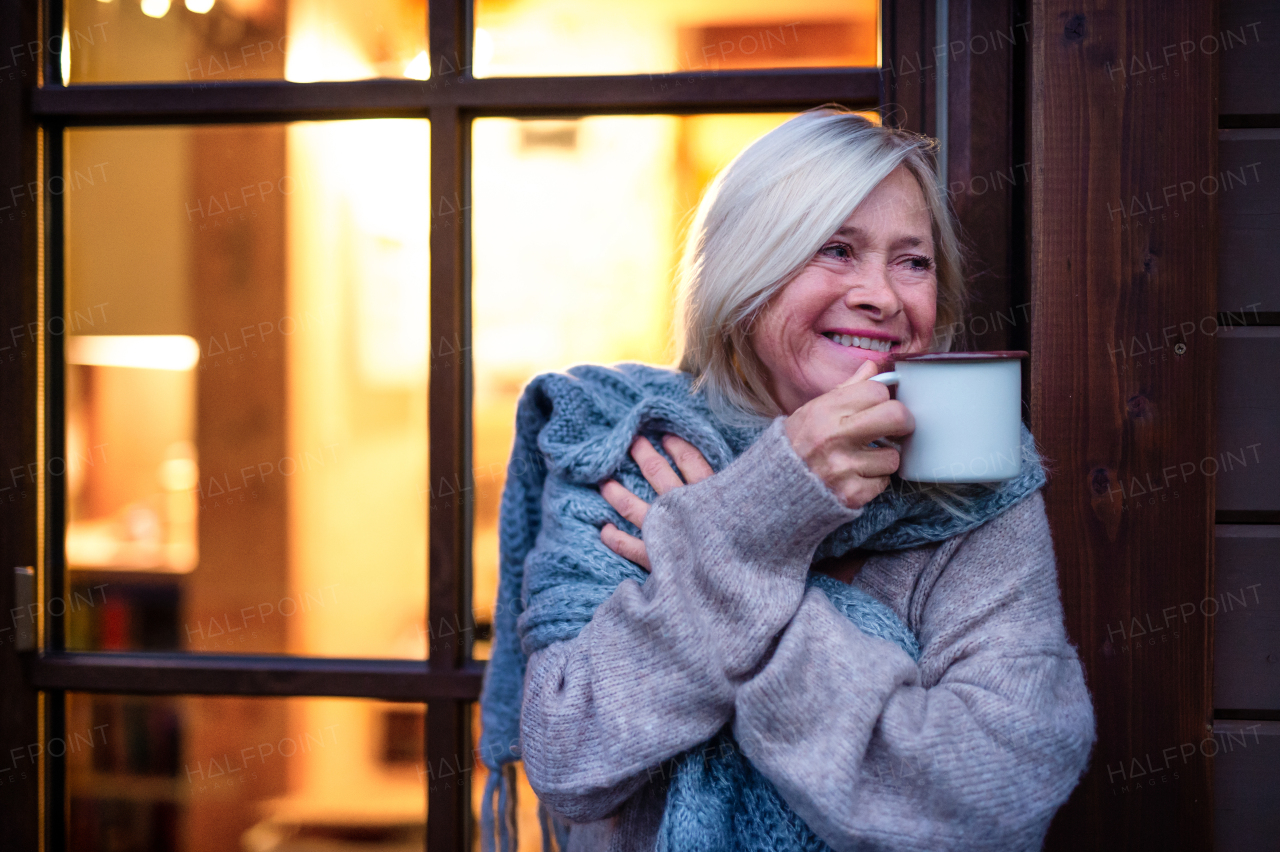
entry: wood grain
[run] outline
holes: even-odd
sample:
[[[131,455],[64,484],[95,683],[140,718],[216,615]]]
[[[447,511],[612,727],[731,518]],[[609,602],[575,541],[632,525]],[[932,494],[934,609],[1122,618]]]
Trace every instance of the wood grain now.
[[[1134,761],[1159,760],[1165,749],[1205,738],[1212,717],[1210,625],[1191,619],[1175,638],[1148,645],[1162,611],[1212,595],[1212,481],[1193,477],[1178,485],[1176,500],[1159,480],[1165,467],[1212,456],[1214,337],[1174,337],[1169,344],[1185,343],[1185,353],[1136,368],[1117,343],[1216,312],[1216,196],[1204,195],[1158,209],[1165,187],[1216,173],[1215,57],[1190,56],[1177,75],[1129,76],[1133,58],[1159,55],[1163,46],[1215,30],[1214,5],[1131,0],[1114,3],[1037,0],[1032,6],[1029,150],[1032,168],[1029,232],[1032,301],[1031,426],[1053,468],[1045,495],[1054,537],[1069,634],[1077,642],[1095,704],[1098,737],[1090,768],[1051,828],[1047,849],[1210,849],[1213,835],[1211,767],[1206,759],[1190,763],[1166,783],[1147,784],[1170,773],[1141,777],[1142,791],[1124,783],[1136,775]]]

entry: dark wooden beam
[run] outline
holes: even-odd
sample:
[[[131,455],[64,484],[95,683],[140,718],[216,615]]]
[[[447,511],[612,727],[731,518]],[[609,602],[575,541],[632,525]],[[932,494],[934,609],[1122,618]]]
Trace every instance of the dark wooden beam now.
[[[1217,708],[1214,714],[1215,720],[1262,721],[1280,722],[1280,710],[1272,709],[1229,709]]]
[[[52,459],[67,459],[65,435],[65,323],[56,335],[46,319],[44,334],[44,426],[45,446],[43,463],[45,536],[43,601],[66,600],[66,558],[62,543],[66,522],[66,465],[53,465]],[[65,194],[45,191],[43,195],[43,247],[45,316],[64,315],[66,302],[65,221]],[[66,793],[67,757],[47,749],[44,758],[44,850],[61,852],[67,848],[68,802]],[[42,5],[43,84],[61,83],[60,53],[48,48],[61,45],[49,37],[60,32],[64,9],[61,0],[47,0]],[[60,128],[42,128],[44,147],[42,189],[61,186],[65,151],[65,135]],[[44,735],[47,740],[65,735],[66,700],[62,691],[47,691],[44,697]],[[65,648],[66,625],[65,608],[46,606],[42,647],[45,652],[59,652]]]
[[[472,391],[470,257],[470,174],[471,122],[458,101],[485,90],[467,76],[471,63],[471,0],[438,0],[429,6],[429,52],[435,87],[427,89],[431,135],[430,166],[431,217],[429,239],[431,261],[429,349],[428,626],[430,670],[448,678],[471,663],[471,549]],[[470,824],[471,732],[469,703],[455,700],[429,701],[426,717],[427,815],[426,849],[468,852],[472,847]]]
[[[1218,127],[1222,129],[1265,129],[1280,128],[1280,114],[1221,114],[1218,118]]]
[[[5,60],[12,66],[0,87],[0,185],[6,188],[0,202],[0,326],[6,330],[0,346],[0,469],[7,472],[0,484],[0,724],[5,748],[29,755],[43,749],[38,691],[24,676],[24,654],[16,651],[13,640],[20,619],[29,620],[35,613],[15,609],[14,566],[32,566],[40,573],[38,541],[39,504],[35,484],[27,474],[40,466],[37,438],[37,338],[41,331],[38,320],[40,209],[35,194],[42,179],[39,161],[39,129],[26,108],[29,87],[36,79],[40,67],[23,50]],[[5,789],[0,798],[0,849],[33,852],[40,848],[42,793],[37,767],[26,758],[4,777]],[[6,3],[0,16],[0,43],[7,48],[41,41],[37,3]]]
[[[873,108],[879,101],[880,72],[876,69],[786,69],[589,77],[473,79],[464,74],[447,72],[430,81],[384,79],[344,82],[230,81],[195,85],[185,83],[48,86],[32,91],[32,112],[45,121],[73,125],[172,123],[219,123],[428,116],[437,107],[453,108],[476,115],[583,115],[597,113],[631,114],[801,110],[832,100],[853,108]]]
[[[887,0],[881,4],[882,18],[881,68],[878,72],[882,89],[882,113],[886,124],[930,135],[936,134],[935,114],[937,59],[934,46],[936,41],[934,29],[936,0]]]
[[[1220,327],[1263,326],[1275,326],[1280,325],[1280,312],[1271,311],[1229,312],[1220,311],[1217,316],[1217,322]]]
[[[301,657],[281,655],[211,655],[172,653],[63,652],[39,655],[29,661],[29,675],[34,686],[46,690],[147,694],[163,694],[360,697],[390,701],[421,702],[435,699],[472,700],[478,697],[483,673],[483,663],[468,664],[447,672],[432,671],[425,661]]]
[[[1215,337],[1173,340],[1186,346],[1177,357],[1135,371],[1116,342],[1217,313],[1216,197],[1205,195],[1148,210],[1168,185],[1217,173],[1216,57],[1208,53],[1186,56],[1178,74],[1138,79],[1119,72],[1173,44],[1215,33],[1215,4],[1128,0],[1116,3],[1034,0],[1032,14],[1029,137],[1030,154],[1031,426],[1053,467],[1046,495],[1070,637],[1077,643],[1096,710],[1098,739],[1089,770],[1050,830],[1047,850],[1211,849],[1214,842],[1212,764],[1197,748],[1212,732],[1212,619],[1191,617],[1165,633],[1168,608],[1213,596],[1213,477],[1182,480],[1167,500],[1151,490],[1169,466],[1213,456]]]
[[[1280,525],[1280,511],[1268,510],[1217,510],[1215,514],[1215,522],[1219,524],[1246,524],[1255,525],[1259,524]]]
[[[1021,88],[1014,83],[1021,78],[1030,24],[1021,20],[1013,0],[988,0],[979,4],[968,0],[950,0],[945,53],[934,61],[948,65],[948,138],[946,192],[961,227],[961,237],[966,250],[966,278],[969,286],[970,310],[956,348],[970,351],[1027,349],[1029,314],[1025,291],[1025,247],[1021,227],[1010,227],[1021,210],[1030,173],[1023,140]]]

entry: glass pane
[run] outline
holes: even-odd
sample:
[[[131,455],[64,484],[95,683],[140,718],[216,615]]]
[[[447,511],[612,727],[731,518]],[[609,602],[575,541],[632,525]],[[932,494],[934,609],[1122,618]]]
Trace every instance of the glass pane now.
[[[67,131],[67,397],[69,646],[78,649],[144,649],[423,658],[425,643],[428,239],[428,125],[420,119],[234,127],[81,129]]]
[[[761,115],[598,117],[569,121],[479,119],[473,129],[473,307],[475,536],[474,547],[475,658],[486,658],[498,579],[498,508],[514,432],[515,405],[526,382],[538,373],[584,363],[609,363],[624,360],[665,363],[673,360],[674,270],[679,256],[682,227],[713,176],[749,142],[790,117],[781,113]]]
[[[295,82],[364,79],[378,77],[427,79],[430,64],[426,56],[426,1],[418,0],[258,0],[67,0],[62,75],[66,83],[191,81],[203,83],[242,79],[284,79]]]
[[[605,4],[588,0],[477,0],[475,7],[474,74],[479,77],[573,74],[619,74],[714,71],[723,69],[834,66],[875,67],[878,63],[878,2],[874,0],[802,0],[781,5],[769,0],[744,0],[685,3],[668,0],[620,0]]]
[[[421,850],[425,844],[426,778],[424,763],[425,705],[325,698],[151,697],[72,693],[67,696],[66,738],[49,742],[50,754],[66,753],[69,808],[69,848],[149,852],[293,852],[348,849]]]

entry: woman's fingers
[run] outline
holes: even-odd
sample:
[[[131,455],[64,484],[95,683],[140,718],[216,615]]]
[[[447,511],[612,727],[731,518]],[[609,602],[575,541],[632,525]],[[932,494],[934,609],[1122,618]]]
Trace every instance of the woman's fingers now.
[[[643,541],[620,530],[611,523],[606,523],[601,530],[601,539],[610,549],[647,571],[651,571]]]
[[[686,484],[644,436],[637,436],[630,447],[630,454],[639,466],[642,473],[659,496]]]
[[[697,448],[692,444],[676,435],[668,433],[662,437],[663,446],[675,461],[686,483],[693,484],[706,479],[713,475],[714,471]]]
[[[845,410],[838,416],[838,425],[834,431],[841,434],[856,446],[864,446],[877,438],[906,436],[915,430],[914,418],[906,407],[898,400],[885,400],[861,409]]]
[[[844,387],[859,382],[867,380],[872,376],[877,375],[879,371],[878,365],[873,361],[869,359],[862,363],[851,377],[841,383],[836,387]]]
[[[602,496],[619,514],[637,527],[642,527],[649,508],[649,504],[631,492],[615,480],[610,479],[601,484],[599,489]]]
[[[887,477],[898,470],[900,463],[900,455],[898,451],[891,448],[864,448],[855,451],[855,457],[853,467],[857,474],[865,478],[873,478]]]

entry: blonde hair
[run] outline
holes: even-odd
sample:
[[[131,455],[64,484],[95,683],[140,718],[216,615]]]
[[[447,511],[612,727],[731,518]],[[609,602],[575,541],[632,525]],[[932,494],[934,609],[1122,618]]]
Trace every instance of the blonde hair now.
[[[713,411],[726,422],[745,423],[783,414],[767,390],[767,372],[750,344],[751,331],[761,311],[804,267],[861,202],[892,170],[904,165],[918,181],[931,217],[938,285],[937,312],[931,351],[949,351],[966,305],[959,244],[950,212],[938,188],[930,156],[937,142],[927,137],[881,126],[843,108],[831,105],[802,113],[755,140],[716,176],[700,203],[687,238],[678,276],[678,369],[692,374]]]

